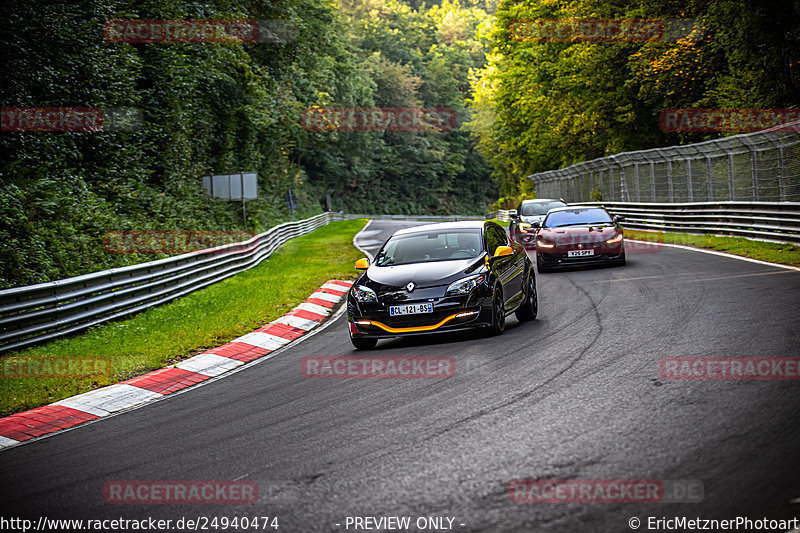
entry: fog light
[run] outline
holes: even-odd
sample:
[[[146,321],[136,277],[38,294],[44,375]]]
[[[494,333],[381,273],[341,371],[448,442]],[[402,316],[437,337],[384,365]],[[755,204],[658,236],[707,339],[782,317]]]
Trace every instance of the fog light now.
[[[477,312],[479,311],[469,311],[467,312],[462,312],[455,315],[455,318],[463,318],[473,316],[479,313]]]

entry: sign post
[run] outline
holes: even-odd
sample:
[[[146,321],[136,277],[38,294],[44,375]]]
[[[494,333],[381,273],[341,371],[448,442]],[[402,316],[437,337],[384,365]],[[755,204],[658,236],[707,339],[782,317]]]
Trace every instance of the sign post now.
[[[287,208],[291,211],[292,221],[296,220],[295,219],[295,210],[297,207],[297,199],[291,188],[289,188],[285,197]]]

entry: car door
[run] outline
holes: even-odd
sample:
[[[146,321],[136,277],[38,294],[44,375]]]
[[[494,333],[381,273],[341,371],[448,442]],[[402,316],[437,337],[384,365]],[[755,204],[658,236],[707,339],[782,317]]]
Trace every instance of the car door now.
[[[491,268],[495,276],[500,282],[503,288],[504,301],[508,304],[510,299],[516,298],[521,286],[521,281],[517,281],[515,286],[515,278],[516,263],[518,254],[513,254],[508,256],[499,258],[493,261]],[[487,250],[490,256],[494,256],[497,247],[502,246],[510,246],[508,237],[503,229],[493,223],[486,226],[486,234]]]

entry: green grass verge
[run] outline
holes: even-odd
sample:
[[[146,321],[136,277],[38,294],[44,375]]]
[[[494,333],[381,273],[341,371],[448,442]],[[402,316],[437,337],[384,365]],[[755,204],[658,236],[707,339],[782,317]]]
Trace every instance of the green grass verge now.
[[[706,235],[699,235],[683,233],[671,233],[634,230],[625,228],[624,232],[627,238],[656,242],[678,244],[721,251],[737,255],[774,263],[800,266],[800,246],[789,244],[757,241],[741,237]]]
[[[76,357],[109,358],[112,366],[111,374],[77,379],[0,379],[0,416],[48,404],[67,397],[121,381],[159,368],[229,341],[281,316],[305,299],[328,279],[353,279],[356,273],[352,264],[363,254],[352,246],[352,238],[365,224],[367,220],[350,220],[332,223],[304,236],[289,241],[258,266],[168,304],[148,310],[127,320],[108,323],[92,328],[82,335],[54,341],[47,344],[2,356],[3,366],[14,358]]]

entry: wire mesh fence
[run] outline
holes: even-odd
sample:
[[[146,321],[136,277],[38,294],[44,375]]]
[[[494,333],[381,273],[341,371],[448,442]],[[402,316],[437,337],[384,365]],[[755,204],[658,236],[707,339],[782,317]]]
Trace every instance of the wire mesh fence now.
[[[799,123],[768,130],[686,145],[622,153],[528,176],[535,183],[537,198],[563,198],[570,202],[596,201],[677,203],[686,202],[751,201],[773,202],[800,201],[800,142]]]

